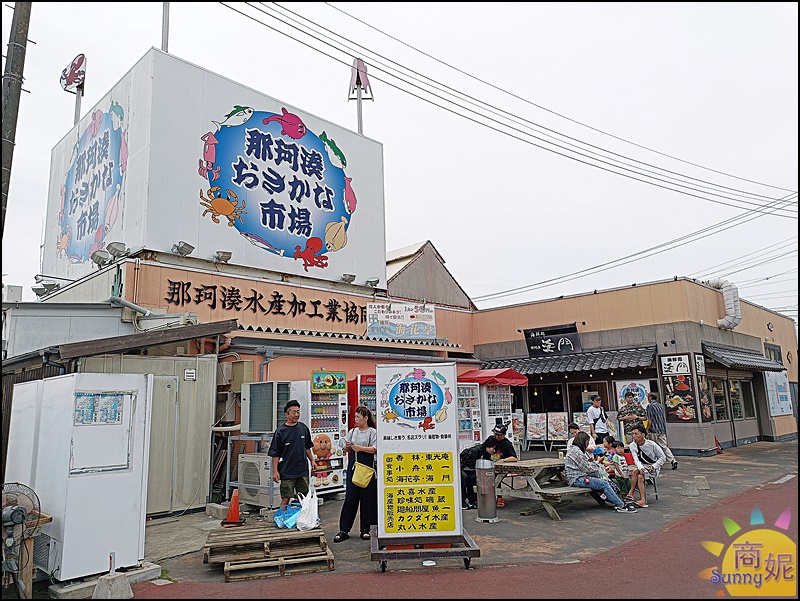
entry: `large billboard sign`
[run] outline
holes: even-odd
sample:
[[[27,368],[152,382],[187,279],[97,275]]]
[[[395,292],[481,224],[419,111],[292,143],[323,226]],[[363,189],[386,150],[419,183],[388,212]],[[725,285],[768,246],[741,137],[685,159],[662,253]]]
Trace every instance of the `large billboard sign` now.
[[[354,274],[354,285],[378,279],[378,287],[386,286],[382,148],[380,143],[152,48],[53,150],[45,244],[42,271],[59,277],[80,278],[97,268],[91,259],[93,252],[104,248],[111,242],[122,242],[133,251],[145,249],[170,253],[178,246],[193,249],[189,256],[211,260],[219,250],[231,253],[228,263],[340,282],[344,274]]]

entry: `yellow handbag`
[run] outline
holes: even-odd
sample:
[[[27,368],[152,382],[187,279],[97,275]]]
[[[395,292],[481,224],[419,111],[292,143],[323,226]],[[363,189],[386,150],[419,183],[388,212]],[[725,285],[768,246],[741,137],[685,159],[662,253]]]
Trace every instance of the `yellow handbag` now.
[[[358,462],[356,462],[352,478],[353,484],[362,488],[366,488],[369,484],[375,474],[375,470],[368,466]]]

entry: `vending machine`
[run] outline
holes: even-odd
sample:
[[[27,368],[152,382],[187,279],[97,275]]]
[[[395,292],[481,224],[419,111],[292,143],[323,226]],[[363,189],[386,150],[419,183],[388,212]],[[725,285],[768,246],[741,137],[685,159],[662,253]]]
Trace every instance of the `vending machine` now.
[[[338,492],[344,490],[344,471],[346,467],[346,457],[343,450],[344,442],[344,437],[347,431],[347,395],[332,393],[311,393],[310,398],[310,416],[309,425],[314,445],[312,451],[317,459],[316,469],[312,476],[312,480],[318,493]]]
[[[479,391],[479,385],[475,383],[457,383],[459,452],[466,448],[479,444],[483,441],[482,415]]]
[[[369,375],[359,374],[348,382],[348,401],[349,405],[348,418],[348,429],[355,427],[354,418],[354,411],[357,406],[365,406],[370,409],[377,423],[379,417],[376,412],[377,407],[376,400],[376,379],[375,375]]]
[[[480,386],[481,406],[484,417],[483,423],[485,437],[489,436],[497,422],[508,426],[506,437],[513,445],[518,457],[521,452],[521,441],[514,436],[511,387],[507,385],[487,384]]]

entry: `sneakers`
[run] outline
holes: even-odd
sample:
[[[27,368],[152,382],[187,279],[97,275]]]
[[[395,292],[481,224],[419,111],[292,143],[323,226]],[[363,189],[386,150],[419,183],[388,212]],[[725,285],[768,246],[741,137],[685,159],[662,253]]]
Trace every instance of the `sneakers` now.
[[[474,504],[468,501],[463,501],[462,504],[462,510],[468,510],[476,508],[476,504]]]
[[[678,469],[678,462],[675,460],[673,460],[671,464],[671,469],[674,470]]]
[[[636,508],[630,505],[625,505],[627,506],[620,507],[616,507],[614,508],[616,512],[625,513],[633,513],[638,512]]]

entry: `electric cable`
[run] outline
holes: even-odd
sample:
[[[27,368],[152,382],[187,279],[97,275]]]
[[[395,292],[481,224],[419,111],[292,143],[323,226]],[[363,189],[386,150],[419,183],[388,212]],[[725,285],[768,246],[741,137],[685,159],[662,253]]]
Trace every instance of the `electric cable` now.
[[[385,36],[445,66],[494,89],[549,113],[607,136],[657,154],[706,170],[751,183],[787,192],[793,192],[793,190],[787,189],[737,176],[720,171],[667,154],[631,141],[594,127],[542,106],[464,71],[429,54],[389,34],[354,16],[328,2],[323,3]]]
[[[663,185],[622,172],[607,168],[558,151],[523,138],[479,120],[449,108],[379,77],[373,75],[372,78],[409,95],[472,122],[527,144],[586,165],[657,187],[709,202],[740,209],[745,208],[741,205],[752,205],[760,208],[752,210],[762,210],[769,205],[760,204],[741,200],[739,204],[732,204]],[[501,123],[489,116],[488,119],[506,128],[567,151],[625,171],[630,171],[638,175],[644,174],[585,154],[542,139],[528,132],[524,132],[505,123]],[[301,44],[325,56],[343,64],[347,62],[337,58],[320,49],[315,47],[263,22],[256,18],[222,2],[223,6]],[[646,177],[682,188],[687,188],[698,191],[685,185],[668,182],[659,178],[644,175]],[[780,214],[773,210],[765,214],[797,220],[797,216]],[[438,95],[427,92],[435,97],[465,109],[466,107]],[[713,193],[705,193],[736,202],[738,200]],[[267,14],[248,3],[248,5],[262,13]],[[790,210],[784,206],[778,210]],[[395,76],[405,83],[409,82]]]
[[[676,172],[591,144],[532,121],[523,117],[517,116],[496,106],[476,98],[455,88],[434,80],[415,70],[405,66],[389,58],[323,26],[287,8],[276,2],[269,3],[259,2],[264,7],[274,11],[274,9],[267,4],[271,4],[285,11],[301,18],[304,22],[287,17],[296,24],[308,28],[306,23],[310,23],[323,30],[335,35],[335,39],[328,36],[323,36],[343,46],[345,45],[339,39],[343,39],[352,44],[396,65],[409,72],[418,75],[427,81],[423,81],[416,77],[411,78],[431,87],[444,88],[444,92],[454,93],[466,98],[470,104],[483,107],[489,107],[489,112],[518,122],[522,121],[530,126],[546,130],[562,137],[606,153],[658,169],[663,172],[705,183],[727,190],[731,190],[736,195],[743,195],[750,198],[758,198],[771,200],[775,198],[732,188]],[[656,172],[641,168],[645,173],[656,173]],[[554,137],[546,133],[539,131],[543,136]],[[370,65],[374,67],[374,59],[370,59]],[[707,186],[697,185],[701,188],[712,189]],[[573,146],[568,141],[564,143]],[[670,176],[664,176],[673,179],[677,179]],[[352,52],[352,48],[345,49]],[[288,25],[285,21],[279,21]]]

